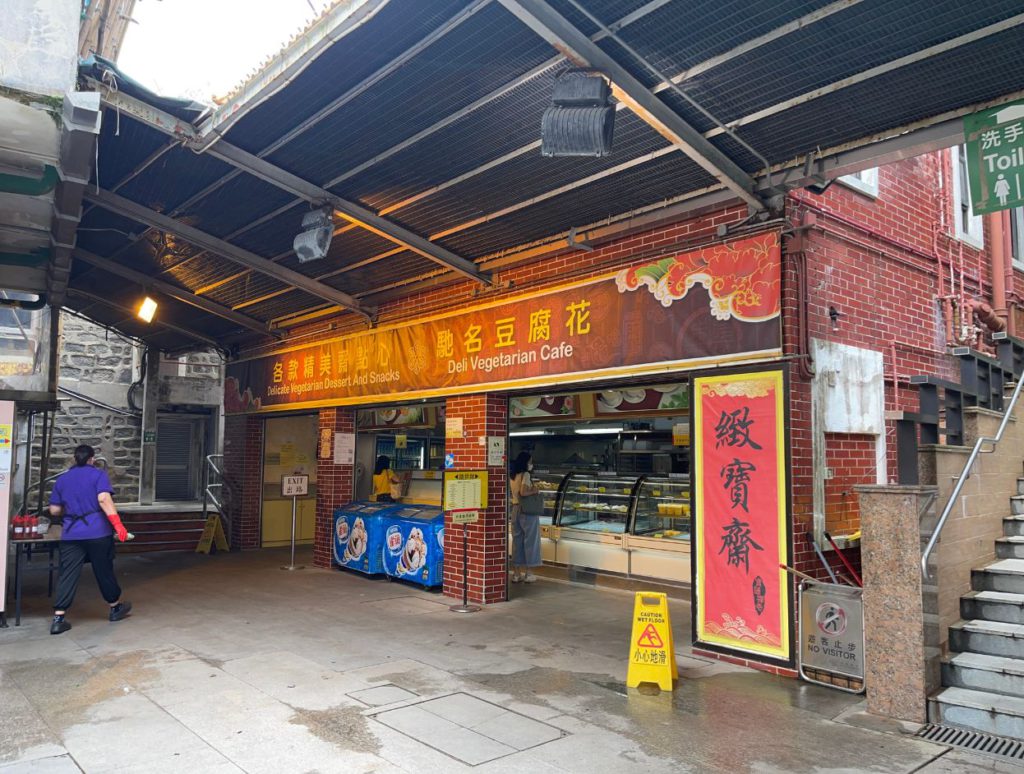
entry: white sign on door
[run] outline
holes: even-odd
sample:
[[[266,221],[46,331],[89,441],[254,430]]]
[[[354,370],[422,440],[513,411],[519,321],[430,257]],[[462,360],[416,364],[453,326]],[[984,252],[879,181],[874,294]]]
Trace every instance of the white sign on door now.
[[[282,496],[289,497],[306,496],[308,493],[308,487],[309,475],[288,475],[282,477]]]

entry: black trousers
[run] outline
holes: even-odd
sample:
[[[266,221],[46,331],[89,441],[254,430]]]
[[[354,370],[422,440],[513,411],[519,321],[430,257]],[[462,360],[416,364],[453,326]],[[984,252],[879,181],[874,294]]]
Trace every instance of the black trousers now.
[[[60,542],[60,572],[54,610],[68,610],[72,605],[77,589],[84,562],[88,559],[92,565],[93,571],[103,597],[109,603],[115,603],[120,599],[121,590],[114,573],[113,563],[115,554],[114,539],[112,535],[107,537],[84,540],[68,540]]]

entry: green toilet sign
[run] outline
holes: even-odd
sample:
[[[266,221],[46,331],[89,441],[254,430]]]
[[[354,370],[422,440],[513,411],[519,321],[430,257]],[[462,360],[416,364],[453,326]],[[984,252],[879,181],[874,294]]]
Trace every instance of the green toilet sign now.
[[[964,118],[965,144],[973,213],[979,215],[1012,208],[1024,205],[1024,101],[1018,101],[982,111]]]

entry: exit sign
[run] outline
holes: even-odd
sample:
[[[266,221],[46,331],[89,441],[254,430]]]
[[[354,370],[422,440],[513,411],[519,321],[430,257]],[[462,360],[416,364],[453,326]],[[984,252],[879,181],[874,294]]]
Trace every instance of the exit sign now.
[[[304,496],[308,494],[308,487],[309,475],[287,475],[282,477],[282,496],[289,497]]]

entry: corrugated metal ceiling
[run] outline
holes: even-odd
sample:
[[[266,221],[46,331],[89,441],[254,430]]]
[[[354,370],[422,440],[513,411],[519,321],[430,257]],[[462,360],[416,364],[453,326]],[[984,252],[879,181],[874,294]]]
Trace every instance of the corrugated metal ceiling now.
[[[423,235],[446,233],[439,243],[473,260],[711,186],[715,180],[680,152],[665,152],[667,142],[627,109],[618,112],[614,153],[605,159],[545,159],[538,154],[539,124],[555,75],[567,66],[559,54],[494,0],[389,0],[373,17],[330,46],[290,81],[231,125],[223,141],[259,154],[308,118],[354,89],[363,91],[268,155],[267,160],[318,185],[343,177],[331,190]],[[682,87],[722,121],[733,121],[991,25],[1023,12],[1019,0],[967,4],[954,0],[848,0],[844,3],[785,0],[628,0],[585,0],[586,7],[608,24],[638,12],[620,34],[655,65],[673,76],[700,65]],[[231,243],[354,295],[436,274],[439,265],[360,228],[336,234],[328,259],[300,265],[289,249],[308,205],[270,183],[237,172],[213,155],[173,146],[165,134],[108,109],[105,113],[96,183],[148,208],[171,214]],[[1024,88],[1023,32],[1017,27],[865,80],[741,126],[740,136],[775,164]],[[79,246],[180,285],[264,322],[321,306],[324,300],[152,231],[132,247],[130,237],[147,231],[142,225],[92,206],[82,220]],[[613,40],[598,43],[641,81],[651,86],[657,80]],[[711,140],[750,173],[760,169],[760,160],[723,135]],[[671,91],[658,96],[701,131],[715,126]],[[701,64],[802,18],[803,22],[708,68]],[[111,280],[102,271],[78,265],[71,283],[96,288]],[[598,31],[565,0],[550,3],[588,35]],[[225,334],[238,326],[192,311],[192,323]],[[402,54],[435,33],[438,38],[410,58]],[[170,147],[143,171],[139,166]],[[125,81],[124,93],[141,94]],[[399,253],[364,264],[394,249]]]

